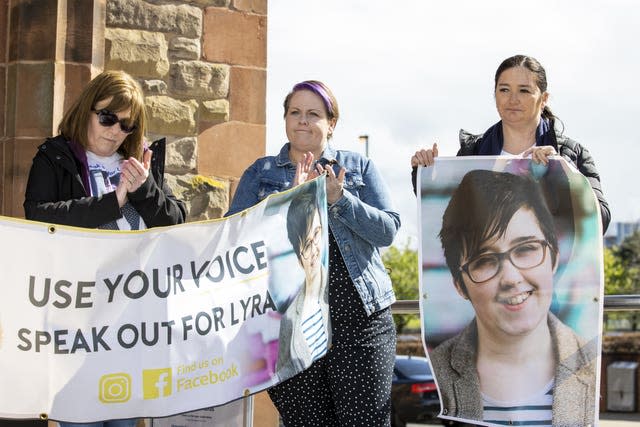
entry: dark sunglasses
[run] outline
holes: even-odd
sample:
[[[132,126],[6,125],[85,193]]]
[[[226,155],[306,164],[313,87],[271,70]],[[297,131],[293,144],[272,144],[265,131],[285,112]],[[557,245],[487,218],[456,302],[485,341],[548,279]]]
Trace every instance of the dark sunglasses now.
[[[130,123],[128,119],[118,119],[117,115],[111,111],[104,109],[99,110],[92,110],[97,114],[100,125],[106,127],[110,127],[119,122],[120,129],[125,133],[129,134],[134,131],[138,126],[134,123]]]

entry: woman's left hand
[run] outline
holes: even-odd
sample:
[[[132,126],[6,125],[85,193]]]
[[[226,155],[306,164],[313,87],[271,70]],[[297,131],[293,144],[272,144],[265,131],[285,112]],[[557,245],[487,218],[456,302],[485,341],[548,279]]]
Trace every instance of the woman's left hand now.
[[[323,170],[322,165],[317,165],[318,173],[326,172],[327,175],[326,180],[326,184],[327,202],[331,205],[335,203],[342,197],[343,193],[344,177],[345,179],[346,169],[343,167],[341,167],[337,176],[336,175],[331,165],[326,165]]]
[[[549,159],[549,157],[557,155],[556,151],[553,147],[549,146],[537,146],[529,149],[523,153],[523,157],[531,156],[531,159],[536,163],[541,163],[547,166]]]
[[[143,155],[143,162],[141,163],[136,159],[132,157],[123,161],[121,168],[121,180],[126,179],[127,191],[130,193],[134,192],[139,189],[142,184],[146,181],[149,175],[150,164],[151,162],[152,151],[148,149]]]

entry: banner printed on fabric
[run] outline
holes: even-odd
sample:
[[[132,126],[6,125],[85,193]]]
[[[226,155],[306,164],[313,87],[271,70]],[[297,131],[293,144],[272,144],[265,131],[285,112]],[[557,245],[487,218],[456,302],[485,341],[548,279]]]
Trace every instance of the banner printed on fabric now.
[[[293,300],[305,301],[303,266],[295,249],[301,247],[315,256],[317,268],[326,268],[327,258],[326,196],[323,176],[293,189],[270,197],[254,207],[226,219],[152,229],[141,232],[107,232],[43,224],[6,218],[0,221],[4,243],[1,254],[3,267],[0,289],[0,363],[7,368],[0,378],[0,418],[35,418],[44,414],[55,420],[82,422],[134,417],[157,417],[220,405],[267,388],[311,365],[311,361],[295,353],[290,342],[295,338],[288,329],[285,335],[280,327]],[[320,233],[310,238],[290,231],[291,223],[309,224],[315,220]],[[305,211],[288,207],[295,202],[297,206],[312,203],[313,218],[299,218]],[[287,236],[297,236],[303,243],[292,244]],[[326,304],[326,299],[316,298],[315,305]]]
[[[488,157],[438,158],[434,166],[421,169],[419,196],[421,251],[420,301],[423,341],[432,365],[441,400],[441,417],[483,425],[518,424],[522,422],[573,425],[593,425],[598,416],[598,407],[603,289],[602,235],[598,204],[587,180],[563,159],[552,159],[546,167],[523,158]]]

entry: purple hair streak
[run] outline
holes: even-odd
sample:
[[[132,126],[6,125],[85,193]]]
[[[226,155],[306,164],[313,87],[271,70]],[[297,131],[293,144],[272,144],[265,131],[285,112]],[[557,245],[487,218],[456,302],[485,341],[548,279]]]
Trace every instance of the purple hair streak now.
[[[330,98],[327,92],[322,85],[312,81],[305,81],[296,84],[293,88],[291,94],[301,90],[308,90],[314,93],[319,96],[322,100],[327,112],[329,117],[334,117],[334,112],[332,103]]]

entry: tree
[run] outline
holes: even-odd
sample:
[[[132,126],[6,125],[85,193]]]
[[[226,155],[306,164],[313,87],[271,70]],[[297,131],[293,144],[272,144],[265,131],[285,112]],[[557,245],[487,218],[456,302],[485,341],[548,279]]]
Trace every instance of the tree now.
[[[632,267],[630,268],[624,260],[618,255],[616,250],[605,248],[604,255],[605,294],[609,295],[624,294],[632,294],[635,290],[634,279],[637,277],[638,273],[637,269]]]
[[[615,249],[616,253],[622,260],[627,266],[636,268],[640,267],[640,230],[637,230],[632,234],[626,237],[618,248]]]
[[[623,241],[620,247],[614,247],[610,249],[605,248],[604,253],[604,262],[605,294],[609,295],[632,294],[638,293],[640,285],[640,234],[636,232]],[[628,319],[632,326],[632,331],[637,329],[638,312],[605,313],[605,325],[609,324],[609,320],[615,320]]]
[[[417,251],[410,249],[407,244],[402,248],[398,248],[394,246],[388,248],[382,256],[383,262],[391,278],[397,300],[413,300],[418,299],[419,291],[419,286],[418,277],[419,272]],[[413,315],[401,315],[394,315],[394,319],[397,333],[401,333]]]

